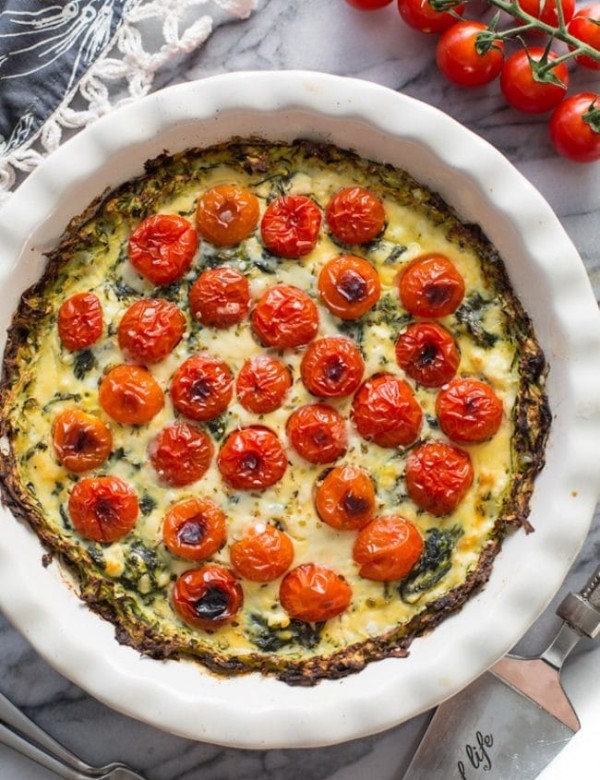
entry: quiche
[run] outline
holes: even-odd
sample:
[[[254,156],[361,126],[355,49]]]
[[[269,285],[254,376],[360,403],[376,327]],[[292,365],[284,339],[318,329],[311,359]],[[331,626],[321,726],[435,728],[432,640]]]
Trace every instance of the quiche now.
[[[464,223],[440,197],[400,170],[330,145],[310,142],[272,143],[258,137],[160,157],[147,163],[144,175],[99,198],[69,224],[38,283],[24,293],[10,329],[0,392],[2,432],[11,446],[0,475],[4,502],[36,531],[44,545],[43,564],[57,563],[73,576],[82,601],[116,626],[116,639],[154,658],[192,659],[220,675],[256,671],[292,684],[306,685],[347,675],[380,658],[406,656],[411,642],[457,610],[486,582],[505,535],[514,528],[532,530],[527,519],[535,476],[542,467],[550,417],[544,386],[547,368],[529,319],[513,292],[499,255],[477,226]]]

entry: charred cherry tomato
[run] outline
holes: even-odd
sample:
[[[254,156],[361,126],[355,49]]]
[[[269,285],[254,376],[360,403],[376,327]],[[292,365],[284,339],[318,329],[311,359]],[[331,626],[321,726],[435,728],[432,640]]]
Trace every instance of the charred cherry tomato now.
[[[215,268],[204,271],[195,282],[190,290],[189,296],[190,306],[193,316],[204,325],[219,328],[226,328],[238,323],[246,316],[250,307],[250,293],[248,281],[240,272],[233,268],[225,266]]]
[[[289,368],[280,361],[267,355],[257,355],[247,360],[237,376],[236,389],[240,403],[246,410],[256,414],[264,414],[277,410],[282,404],[285,396],[292,384],[292,376]]]
[[[225,544],[227,532],[226,518],[224,512],[213,502],[206,498],[196,497],[179,501],[171,507],[165,518],[162,532],[164,544],[172,554],[190,560],[203,560],[214,554]]]
[[[504,64],[500,79],[501,90],[508,104],[519,111],[531,113],[542,113],[548,111],[558,105],[566,94],[569,79],[567,66],[564,61],[551,68],[551,73],[555,81],[541,81],[534,76],[534,69],[536,65],[544,56],[545,50],[540,47],[530,47],[515,52],[507,58]],[[548,52],[548,62],[558,59],[556,54]]]
[[[359,531],[353,547],[353,558],[359,566],[359,572],[362,577],[377,581],[388,581],[402,579],[408,575],[420,558],[423,548],[423,540],[419,531],[409,520],[399,516],[385,516],[376,518]]]
[[[86,477],[76,483],[69,497],[68,508],[71,520],[77,531],[86,538],[100,543],[112,543],[126,536],[134,528],[139,512],[139,507],[136,493],[130,485],[117,476]]]
[[[412,443],[418,436],[422,422],[422,410],[409,385],[397,376],[383,373],[375,375],[364,382],[355,395],[352,405],[352,419],[360,435],[382,447],[390,447],[405,446]]]
[[[497,77],[502,70],[504,59],[504,43],[500,40],[494,41],[488,48],[482,49],[480,45],[480,35],[487,32],[488,28],[485,24],[470,20],[456,23],[444,31],[438,41],[436,49],[436,61],[439,69],[450,81],[460,86],[473,87],[487,84]]]
[[[173,376],[171,383],[171,399],[176,410],[190,418],[197,421],[207,421],[213,419],[226,410],[233,396],[233,378],[229,368],[225,362],[208,354],[199,354],[189,358],[182,363]]]
[[[293,561],[294,549],[292,541],[287,534],[271,525],[263,523],[257,523],[247,528],[240,539],[230,545],[230,558],[232,566],[238,575],[254,582],[267,582],[275,580],[287,571]]]
[[[103,316],[101,302],[95,294],[90,292],[81,292],[73,295],[63,302],[59,309],[57,317],[58,333],[63,346],[71,351],[87,348],[96,342],[101,337],[103,329]]]
[[[473,482],[474,473],[469,454],[462,450],[442,442],[428,442],[414,449],[407,458],[406,475],[406,483],[408,494],[419,507],[437,516],[442,516],[450,513],[456,508]]]
[[[190,484],[202,478],[208,469],[214,453],[214,448],[210,437],[203,431],[197,427],[186,422],[175,422],[161,430],[151,441],[148,448],[150,462],[162,481],[169,486],[180,487]]]
[[[196,222],[199,233],[205,239],[216,246],[232,246],[239,243],[251,235],[257,225],[259,216],[259,203],[255,195],[247,189],[233,185],[217,185],[201,195],[196,209]]]
[[[149,422],[164,407],[164,394],[157,382],[147,370],[139,366],[129,365],[119,365],[108,372],[102,380],[99,390],[99,401],[103,409],[111,418],[120,423],[130,425],[141,425]]]
[[[360,351],[354,342],[344,337],[329,336],[315,341],[308,346],[301,363],[301,374],[303,382],[309,392],[316,396],[329,398],[346,396],[354,392],[361,383],[364,371],[364,362]]]
[[[323,303],[333,314],[344,320],[355,320],[363,315],[373,307],[380,297],[381,287],[377,272],[374,267],[363,258],[349,255],[344,255],[333,258],[324,265],[318,277],[318,292]]]
[[[593,3],[579,9],[567,26],[568,32],[576,38],[596,50],[600,52],[600,3]],[[586,54],[580,54],[574,58],[578,64],[593,70],[600,70],[600,61]]]
[[[465,7],[465,3],[458,3],[452,7],[452,13],[445,11],[438,11],[433,8],[428,0],[398,0],[398,10],[405,23],[415,29],[425,33],[439,33],[456,23],[456,15],[462,15]]]
[[[317,307],[311,298],[303,291],[293,286],[280,284],[268,288],[261,296],[251,316],[252,327],[260,343],[265,346],[275,347],[280,349],[300,346],[309,343],[315,336],[318,329],[319,320]]]
[[[321,222],[321,211],[314,201],[306,195],[283,195],[272,201],[266,209],[261,222],[261,234],[264,245],[272,253],[279,256],[289,258],[298,258],[311,252],[317,243]]]
[[[595,161],[600,159],[600,95],[588,92],[572,95],[561,102],[556,108],[552,114],[549,127],[551,140],[556,150],[564,157],[574,162],[582,163]]]
[[[286,574],[280,586],[279,594],[281,605],[291,618],[310,623],[324,622],[344,612],[350,604],[352,597],[352,591],[348,583],[339,573],[325,566],[315,563],[307,563],[296,567]]]
[[[142,221],[131,234],[129,241],[129,259],[136,271],[156,285],[167,285],[181,278],[189,269],[198,246],[198,238],[195,229],[187,219],[178,215],[166,214],[157,214]]]
[[[112,436],[109,427],[101,420],[78,409],[72,408],[61,412],[55,419],[53,427],[53,444],[58,459],[62,466],[68,470],[77,473],[96,468],[103,464],[110,454],[112,447]]]
[[[326,208],[326,220],[330,231],[337,240],[345,244],[363,244],[371,241],[381,234],[385,223],[385,211],[381,200],[369,190],[358,185],[341,189],[332,196]]]
[[[503,405],[501,400],[487,383],[471,378],[464,377],[453,379],[450,383],[441,389],[436,400],[436,411],[442,431],[451,439],[460,443],[478,443],[491,438],[499,429],[503,415]]]
[[[232,622],[243,605],[243,591],[241,585],[231,571],[222,565],[210,563],[200,568],[187,571],[179,576],[173,589],[172,602],[174,610],[183,621],[196,628],[209,631]]]
[[[139,300],[130,306],[120,321],[118,329],[118,343],[126,358],[141,363],[158,363],[169,355],[182,338],[186,326],[184,314],[175,304],[163,299],[148,299]]]
[[[364,526],[373,516],[375,508],[375,491],[373,481],[367,472],[360,467],[352,464],[346,464],[332,468],[317,486],[315,496],[315,503],[317,512],[322,521],[336,530],[355,530]]]
[[[460,356],[452,335],[438,324],[432,323],[419,322],[411,325],[402,333],[396,343],[395,350],[398,364],[411,379],[426,387],[440,387],[451,379],[456,373],[460,360]]]
[[[445,255],[432,254],[420,257],[414,260],[409,264],[400,277],[399,288],[400,298],[403,306],[414,316],[435,318],[447,316],[455,311],[462,301],[465,291],[465,284],[463,278],[454,265]]]
[[[333,462],[346,453],[348,441],[347,437],[346,422],[343,416],[332,407],[325,404],[310,404],[299,408],[289,417],[286,428],[291,444],[301,457],[314,464],[324,464]]]
[[[251,426],[233,432],[227,437],[218,454],[217,464],[223,478],[228,485],[239,490],[260,490],[273,485],[281,479],[287,467],[287,459],[283,446],[275,433],[263,426]]]

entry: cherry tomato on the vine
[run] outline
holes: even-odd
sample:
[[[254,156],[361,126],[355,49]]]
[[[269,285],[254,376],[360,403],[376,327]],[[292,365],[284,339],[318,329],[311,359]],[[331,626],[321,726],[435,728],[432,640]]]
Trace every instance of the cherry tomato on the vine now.
[[[259,214],[259,205],[258,200],[254,194],[245,188],[234,185],[217,185],[202,194],[199,199],[196,211],[196,222],[200,235],[205,239],[216,246],[233,246],[245,239],[253,232],[258,222]]]
[[[333,468],[327,472],[323,479],[318,482],[315,492],[315,506],[320,519],[335,530],[355,530],[362,527],[372,519],[375,509],[375,490],[373,481],[368,473],[362,468],[353,464],[345,464]]]
[[[460,356],[454,339],[448,331],[436,323],[428,322],[419,322],[411,324],[399,337],[395,347],[397,363],[411,379],[426,387],[440,387],[451,379],[456,373],[460,360]]]
[[[551,140],[557,151],[566,158],[575,162],[590,162],[600,159],[600,95],[588,92],[576,94],[567,98],[559,104],[552,114],[549,127]]]
[[[112,447],[112,437],[110,429],[103,421],[76,408],[71,408],[63,411],[55,418],[53,426],[53,445],[58,459],[62,466],[70,471],[77,473],[96,468],[103,464],[110,454]]]
[[[531,113],[543,113],[553,108],[565,97],[569,80],[567,67],[564,61],[551,68],[552,77],[558,81],[541,80],[535,76],[546,51],[538,46],[516,51],[506,59],[500,78],[501,89],[508,104],[519,111]],[[549,52],[547,56],[549,63],[558,58],[555,53]]]
[[[103,409],[113,420],[126,425],[141,425],[149,422],[164,407],[164,395],[162,390],[150,373],[143,367],[131,365],[119,365],[112,369],[104,376],[99,389],[99,402]]]
[[[276,255],[287,258],[299,258],[311,252],[317,242],[322,219],[320,210],[316,203],[308,196],[291,194],[281,196],[272,201],[267,207],[261,221],[261,234],[264,245],[271,252]]]
[[[143,298],[131,305],[124,314],[118,326],[118,343],[126,358],[141,363],[157,363],[169,355],[182,338],[186,325],[184,315],[177,305],[164,299]]]
[[[301,457],[313,464],[324,464],[333,462],[346,452],[348,443],[345,418],[334,408],[326,404],[315,403],[303,406],[294,411],[288,420],[286,428],[288,436],[293,447]]]
[[[190,308],[194,317],[204,325],[219,328],[226,328],[238,323],[243,319],[250,309],[250,290],[247,278],[236,269],[226,266],[220,266],[203,272],[193,284],[189,293]]]
[[[366,11],[375,10],[382,8],[391,3],[394,0],[345,0],[349,5],[357,9]]]
[[[264,426],[252,426],[234,431],[228,435],[218,454],[217,463],[220,472],[225,482],[236,490],[261,490],[273,485],[283,477],[287,467],[287,459],[285,451],[276,434]]]
[[[143,276],[156,285],[167,285],[179,279],[189,270],[198,245],[197,233],[191,223],[183,217],[173,214],[158,214],[147,218],[138,225],[131,234],[129,241],[129,259],[134,268]]]
[[[64,347],[70,351],[74,351],[86,348],[92,345],[101,337],[103,328],[103,316],[101,302],[95,294],[90,292],[82,292],[74,294],[64,301],[58,310],[57,322],[59,337]]]
[[[453,14],[446,10],[442,11],[435,10],[431,5],[429,0],[398,0],[398,11],[405,22],[411,27],[425,33],[439,33],[451,26],[457,21],[456,15],[460,15],[464,12],[465,4],[460,2],[450,6]]]
[[[311,341],[317,333],[319,322],[317,306],[307,293],[292,285],[278,284],[266,289],[255,306],[251,316],[252,327],[258,339],[262,345],[281,349],[301,346]]]
[[[401,275],[399,283],[399,293],[402,304],[413,316],[437,318],[446,316],[454,312],[462,301],[465,291],[464,279],[455,266],[445,255],[437,254],[428,254],[417,258],[410,262]]]
[[[148,447],[148,453],[151,464],[160,478],[166,484],[175,487],[181,487],[192,483],[200,479],[207,471],[214,453],[214,447],[209,435],[199,428],[184,421],[179,421],[163,428],[151,441]]]
[[[443,516],[453,511],[458,505],[473,482],[474,472],[469,454],[453,446],[440,442],[428,442],[412,450],[407,458],[406,473],[406,485],[408,494],[419,507],[437,516]]]
[[[332,569],[317,563],[306,563],[292,569],[284,578],[280,587],[279,594],[282,607],[291,617],[304,622],[323,622],[337,616],[347,609],[352,599],[352,591],[350,586],[342,576]]]
[[[447,79],[460,86],[474,87],[488,83],[498,76],[503,67],[504,57],[504,45],[502,41],[484,42],[481,35],[489,29],[485,24],[470,20],[456,23],[444,31],[438,41],[436,49],[436,61],[439,68]]]
[[[294,547],[291,539],[286,533],[269,524],[258,522],[246,528],[241,537],[230,545],[230,562],[238,575],[254,582],[267,582],[275,580],[287,571],[293,561],[294,553]]]
[[[226,410],[233,396],[233,377],[229,368],[225,362],[219,358],[205,353],[194,355],[183,362],[172,377],[171,384],[171,397],[174,407],[181,413],[194,420],[204,422],[215,418]]]
[[[328,261],[321,269],[318,279],[318,290],[321,300],[333,314],[344,320],[355,320],[362,316],[376,304],[380,296],[381,290],[381,284],[376,269],[365,259],[351,255],[340,255]]]
[[[326,208],[326,220],[330,231],[337,240],[346,244],[363,244],[371,241],[381,234],[385,223],[385,212],[382,201],[369,190],[361,186],[355,185],[338,190],[330,199]]]
[[[457,377],[441,389],[436,400],[436,411],[441,429],[452,440],[461,443],[479,443],[492,437],[499,429],[503,416],[503,404],[490,385],[485,382],[469,377]]]
[[[236,391],[241,405],[248,411],[258,414],[264,414],[274,411],[280,407],[292,383],[292,377],[290,369],[280,361],[265,354],[261,354],[248,359],[241,368],[236,381]]]
[[[180,575],[175,583],[172,596],[172,603],[175,611],[183,621],[194,627],[206,630],[211,630],[232,622],[243,605],[244,597],[242,587],[232,572],[224,566],[214,563],[208,563],[200,568],[187,571]]]
[[[323,397],[342,397],[353,393],[361,383],[364,371],[364,363],[360,350],[352,340],[341,336],[329,336],[314,341],[308,346],[301,363],[301,376],[304,384],[312,395]]]
[[[600,52],[600,3],[593,3],[578,10],[567,26],[568,32],[576,38],[599,52]],[[589,69],[596,70],[600,70],[600,61],[586,54],[580,54],[575,57],[575,61],[579,64]]]
[[[359,572],[362,577],[377,581],[387,581],[403,579],[410,573],[421,555],[423,547],[423,539],[415,525],[401,516],[382,516],[374,519],[359,531],[353,547],[353,558],[359,566]]]
[[[84,537],[100,543],[112,543],[126,536],[134,528],[139,512],[138,498],[134,490],[127,482],[116,476],[86,477],[76,483],[69,497],[68,506],[70,518],[78,532]]]
[[[575,10],[575,0],[517,0],[518,6],[526,13],[550,26],[555,28],[559,26],[559,16],[557,8],[558,1],[560,3],[563,17],[563,21],[566,25],[573,17]],[[544,34],[540,31],[532,30],[533,33]]]
[[[382,373],[373,376],[366,380],[354,396],[352,406],[351,417],[360,435],[380,446],[389,448],[411,444],[417,437],[421,428],[423,414],[420,406],[408,384],[398,376]]]
[[[217,552],[225,543],[227,534],[227,525],[225,513],[212,500],[202,497],[194,497],[179,501],[172,506],[165,517],[162,534],[164,543],[168,550],[175,555],[190,560],[196,561],[205,559]]]

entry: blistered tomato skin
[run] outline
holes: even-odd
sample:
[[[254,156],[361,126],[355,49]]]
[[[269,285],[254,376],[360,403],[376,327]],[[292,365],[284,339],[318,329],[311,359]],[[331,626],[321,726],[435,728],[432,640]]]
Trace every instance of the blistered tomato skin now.
[[[359,532],[353,547],[353,558],[359,566],[359,572],[362,577],[377,581],[391,581],[405,578],[414,567],[421,555],[423,548],[423,540],[416,526],[408,520],[399,516],[385,516],[374,519]]]
[[[307,196],[290,194],[281,196],[272,201],[267,207],[261,221],[261,237],[266,248],[277,256],[294,259],[307,255],[314,249],[318,239],[322,218],[320,209],[314,201]]]
[[[206,326],[220,328],[227,328],[242,321],[250,309],[250,290],[247,278],[236,269],[226,266],[221,266],[203,272],[194,283],[190,290],[189,296],[190,308],[195,319]]]
[[[325,264],[321,270],[318,279],[318,291],[322,302],[334,315],[344,320],[355,320],[367,313],[378,302],[381,292],[381,284],[376,269],[365,259],[351,255],[342,255],[332,259]]]
[[[313,341],[306,350],[301,363],[301,376],[304,384],[308,391],[317,397],[328,398],[342,397],[352,394],[358,387],[362,380],[364,372],[364,361],[360,351],[354,342],[347,338],[339,336],[330,336]]]
[[[222,477],[230,487],[240,490],[261,490],[276,484],[283,476],[287,467],[287,459],[285,451],[276,434],[264,426],[251,426],[231,432],[225,440],[218,454],[217,464]]]
[[[190,570],[179,576],[175,583],[172,598],[173,608],[180,618],[190,626],[203,630],[210,631],[232,622],[242,607],[244,599],[242,586],[230,570],[219,564],[209,563],[200,568]]]
[[[129,240],[129,259],[135,270],[155,285],[167,285],[181,278],[190,268],[199,243],[196,231],[188,220],[178,215],[166,214],[157,214],[142,221],[133,231]]]
[[[344,612],[350,604],[352,597],[352,591],[350,586],[340,574],[329,568],[316,563],[307,563],[296,567],[286,574],[281,584],[279,593],[281,605],[290,617],[305,622],[316,623],[326,621]]]
[[[190,560],[198,561],[206,559],[215,553],[225,544],[227,535],[227,526],[225,514],[216,504],[207,498],[197,497],[179,501],[171,507],[165,518],[162,532],[164,544],[172,554]]]
[[[348,442],[346,420],[337,410],[326,404],[310,404],[301,407],[292,413],[288,420],[286,428],[288,437],[293,447],[301,457],[313,464],[325,464],[333,462],[346,453]]]
[[[497,433],[503,418],[503,404],[490,385],[477,379],[466,377],[457,377],[441,389],[436,400],[436,411],[441,429],[449,438],[458,443],[478,443],[488,440]]]
[[[294,547],[291,539],[287,534],[271,525],[263,522],[258,522],[246,528],[241,538],[232,543],[230,547],[230,561],[236,573],[241,577],[254,582],[270,582],[280,577],[289,569],[294,557]]]
[[[377,196],[366,188],[357,185],[341,189],[334,194],[329,201],[326,208],[326,219],[329,230],[336,239],[344,244],[363,244],[373,240],[381,234],[384,228],[386,215],[383,204]]]
[[[64,301],[58,310],[57,323],[59,337],[64,347],[70,351],[75,351],[89,347],[98,341],[102,335],[103,329],[103,314],[100,299],[92,292],[81,292],[74,294]]]
[[[171,383],[171,397],[174,407],[181,413],[194,420],[204,422],[215,418],[226,410],[233,396],[233,377],[229,368],[225,362],[211,355],[202,353],[191,357],[184,361],[174,374]]]
[[[199,233],[206,240],[216,246],[234,246],[250,236],[256,227],[259,219],[259,201],[253,193],[245,188],[234,185],[218,185],[203,193],[198,202],[196,213],[196,222]]]
[[[455,266],[445,255],[435,254],[430,254],[419,257],[412,261],[402,273],[399,282],[399,293],[402,304],[407,311],[415,316],[427,318],[439,318],[452,314],[458,307],[462,301],[465,293],[465,286],[464,279]]]
[[[383,373],[368,378],[355,394],[352,405],[351,418],[360,435],[380,446],[389,448],[408,445],[415,441],[421,429],[423,413],[419,404],[408,384],[395,375]]]
[[[452,335],[445,329],[436,323],[419,322],[411,325],[399,336],[395,348],[396,357],[398,364],[411,379],[425,387],[440,387],[452,379],[458,368],[460,361],[460,355]]]
[[[362,468],[353,464],[345,464],[331,469],[317,485],[315,492],[315,506],[320,519],[325,523],[336,530],[355,530],[363,527],[372,519],[375,509],[375,490],[373,481],[368,473]]]
[[[474,471],[469,454],[459,448],[440,442],[428,442],[412,450],[407,459],[406,474],[406,485],[408,494],[420,508],[437,516],[443,516],[452,512],[459,505],[473,481]]]
[[[319,323],[318,310],[313,300],[303,291],[293,286],[283,284],[279,284],[268,288],[260,298],[251,315],[251,324],[256,337],[262,345],[281,349],[297,347],[307,344],[316,336]]]
[[[119,365],[112,369],[104,376],[99,389],[99,401],[102,408],[113,420],[126,425],[142,425],[148,423],[160,412],[164,405],[164,395],[162,390],[150,373],[143,367],[131,365]]]
[[[68,505],[69,516],[77,531],[86,538],[101,543],[112,543],[126,536],[135,526],[139,513],[139,506],[137,496],[133,488],[121,478],[115,476],[85,477],[75,484],[69,498]]]
[[[208,469],[214,454],[214,447],[208,434],[196,426],[186,422],[182,421],[173,423],[164,428],[153,438],[148,447],[148,453],[151,464],[163,483],[173,487],[182,487],[193,483],[202,478]]]
[[[292,384],[292,375],[290,369],[280,361],[267,355],[263,354],[252,357],[245,362],[236,379],[236,390],[240,404],[248,411],[257,414],[266,414],[274,411],[282,405],[286,395]]]
[[[144,298],[131,305],[124,314],[118,326],[118,344],[127,359],[144,364],[160,362],[170,354],[180,341],[185,331],[186,324],[183,312],[173,303],[163,299]]]
[[[80,473],[101,466],[109,457],[112,447],[112,435],[109,427],[103,421],[76,408],[63,410],[55,419],[53,426],[53,444],[56,455],[62,466],[71,472]]]

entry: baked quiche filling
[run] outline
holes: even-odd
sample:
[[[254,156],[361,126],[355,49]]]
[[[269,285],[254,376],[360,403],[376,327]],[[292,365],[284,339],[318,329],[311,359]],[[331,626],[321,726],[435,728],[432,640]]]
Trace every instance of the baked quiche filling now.
[[[157,658],[193,658],[220,674],[257,670],[297,685],[342,676],[382,657],[406,655],[410,642],[459,607],[485,582],[507,530],[527,525],[528,505],[535,475],[541,468],[550,415],[544,393],[545,363],[530,322],[511,289],[500,257],[477,228],[463,223],[441,199],[401,171],[332,146],[309,143],[275,144],[253,139],[158,158],[146,165],[146,174],[101,198],[70,224],[39,283],[25,293],[9,334],[1,391],[2,425],[11,450],[2,468],[2,491],[14,513],[30,522],[54,557],[75,574],[81,598],[117,626],[117,639]]]

